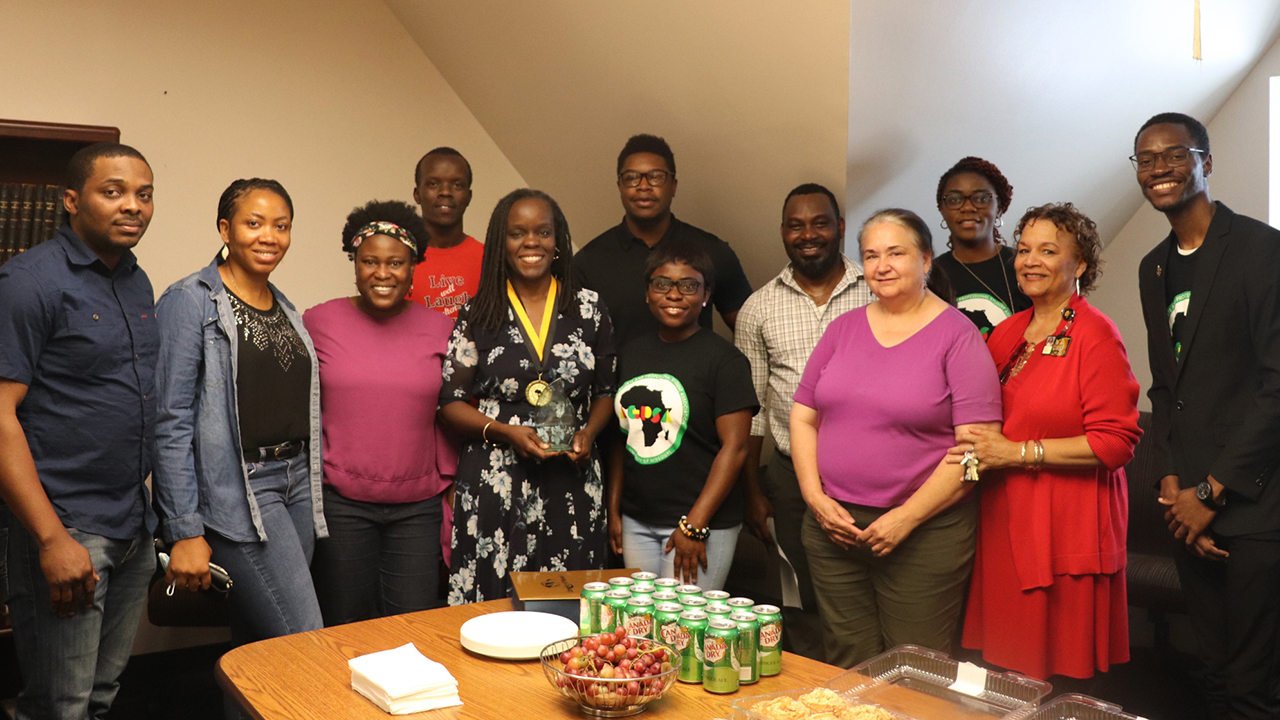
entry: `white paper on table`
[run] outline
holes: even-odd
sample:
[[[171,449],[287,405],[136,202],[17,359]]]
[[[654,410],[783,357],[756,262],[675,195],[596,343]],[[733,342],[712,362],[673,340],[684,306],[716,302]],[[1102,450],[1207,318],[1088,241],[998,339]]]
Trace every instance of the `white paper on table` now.
[[[783,605],[785,607],[803,608],[801,597],[799,592],[797,575],[790,561],[787,557],[780,544],[776,542],[777,535],[774,517],[770,517],[767,521],[768,529],[775,542],[773,543],[779,563],[779,571]]]
[[[987,671],[979,666],[969,662],[960,662],[957,668],[957,678],[949,687],[949,688],[973,697],[980,697],[986,690]]]
[[[349,660],[353,689],[373,702],[385,711],[394,714],[402,714],[461,704],[457,690],[457,681],[444,666],[423,656],[411,642],[395,649],[373,653]]]

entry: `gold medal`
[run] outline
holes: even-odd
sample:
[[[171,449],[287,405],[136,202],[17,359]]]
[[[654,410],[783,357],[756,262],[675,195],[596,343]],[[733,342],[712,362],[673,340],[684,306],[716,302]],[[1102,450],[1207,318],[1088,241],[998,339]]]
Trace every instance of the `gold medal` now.
[[[550,384],[540,378],[526,385],[525,394],[526,398],[530,404],[536,407],[544,406],[550,402],[552,394]]]

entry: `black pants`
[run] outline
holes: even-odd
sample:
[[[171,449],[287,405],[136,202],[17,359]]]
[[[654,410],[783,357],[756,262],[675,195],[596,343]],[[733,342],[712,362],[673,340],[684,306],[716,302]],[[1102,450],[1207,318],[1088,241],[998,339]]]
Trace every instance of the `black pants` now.
[[[1280,718],[1280,705],[1275,696],[1275,684],[1280,675],[1280,532],[1263,535],[1225,538],[1215,536],[1215,542],[1231,554],[1225,562],[1206,561],[1181,550],[1176,559],[1179,576],[1188,605],[1201,659],[1205,665],[1209,708],[1213,717],[1243,720]]]
[[[801,494],[792,458],[776,450],[760,480],[763,492],[772,504],[774,514],[776,542],[780,545],[796,573],[799,593],[803,608],[784,607],[784,642],[787,650],[820,661],[825,661],[824,639],[827,631],[820,615],[812,584],[807,555],[801,537],[802,521],[808,508]]]
[[[438,592],[442,511],[441,496],[417,502],[397,504],[368,503],[346,499],[326,485],[324,489],[325,516],[331,536],[317,543],[312,571],[325,626],[428,609],[435,606]]]

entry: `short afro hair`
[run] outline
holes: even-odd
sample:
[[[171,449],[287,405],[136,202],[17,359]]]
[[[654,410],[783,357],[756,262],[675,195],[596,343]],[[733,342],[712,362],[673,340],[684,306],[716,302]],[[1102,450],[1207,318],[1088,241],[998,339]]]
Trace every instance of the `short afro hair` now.
[[[424,154],[415,166],[415,186],[421,182],[421,168],[424,161],[431,157],[455,157],[461,160],[466,168],[468,187],[473,180],[473,176],[472,169],[468,160],[457,150],[451,147],[442,146],[433,149]]]
[[[820,184],[816,183],[805,183],[796,187],[790,191],[784,200],[783,213],[783,220],[785,223],[786,217],[786,207],[791,198],[801,195],[820,194],[826,196],[830,202],[835,217],[838,221],[843,218],[839,205],[835,196],[831,190]]]
[[[673,152],[667,142],[661,137],[650,134],[638,134],[630,137],[618,157],[616,174],[621,175],[626,159],[632,155],[640,153],[648,153],[660,156],[665,162],[670,173],[675,176],[676,168]]]
[[[1203,150],[1205,154],[1210,153],[1210,145],[1209,136],[1206,128],[1201,122],[1186,114],[1174,112],[1165,112],[1153,116],[1144,123],[1135,135],[1134,142],[1134,150],[1136,154],[1138,138],[1145,130],[1155,125],[1162,124],[1170,124],[1179,125],[1185,128],[1192,138],[1195,149]]]
[[[149,163],[141,153],[131,146],[112,142],[99,142],[87,146],[77,151],[69,160],[66,172],[68,189],[78,192],[82,191],[88,180],[93,174],[97,160],[104,158],[129,157],[140,160],[150,168]]]
[[[691,242],[682,240],[674,240],[658,244],[648,255],[645,270],[645,279],[646,287],[655,272],[664,265],[671,263],[685,264],[702,275],[704,286],[709,296],[714,288],[715,274],[714,263],[709,253],[701,247]]]
[[[239,179],[230,184],[222,194],[219,201],[216,220],[217,226],[221,229],[221,222],[225,220],[229,223],[237,210],[239,201],[251,192],[258,190],[266,190],[274,193],[284,200],[288,208],[290,217],[294,216],[294,207],[290,196],[283,186],[276,180],[259,178]]]
[[[415,249],[410,255],[414,263],[422,261],[429,237],[428,231],[422,218],[414,207],[402,201],[379,201],[375,200],[356,208],[348,215],[342,231],[342,249],[354,258],[356,248],[351,245],[359,230],[370,223],[383,222],[395,224],[407,232],[414,239]]]
[[[1066,203],[1051,203],[1028,209],[1020,219],[1014,234],[1015,240],[1019,239],[1026,227],[1033,222],[1040,220],[1046,220],[1053,223],[1058,230],[1071,236],[1077,258],[1087,267],[1078,280],[1079,294],[1086,295],[1095,287],[1097,278],[1101,275],[1101,257],[1102,246],[1095,222],[1088,217],[1071,203]]]

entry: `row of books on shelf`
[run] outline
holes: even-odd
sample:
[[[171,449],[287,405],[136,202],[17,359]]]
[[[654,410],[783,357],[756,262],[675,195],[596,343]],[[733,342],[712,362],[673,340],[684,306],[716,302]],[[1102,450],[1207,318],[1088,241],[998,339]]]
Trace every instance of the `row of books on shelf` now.
[[[65,212],[62,200],[64,188],[60,186],[13,183],[0,184],[0,265],[20,253],[53,237],[64,220]]]

